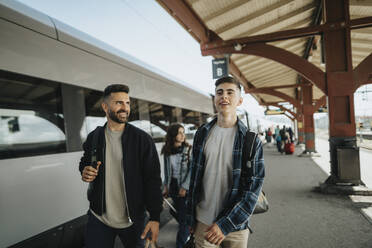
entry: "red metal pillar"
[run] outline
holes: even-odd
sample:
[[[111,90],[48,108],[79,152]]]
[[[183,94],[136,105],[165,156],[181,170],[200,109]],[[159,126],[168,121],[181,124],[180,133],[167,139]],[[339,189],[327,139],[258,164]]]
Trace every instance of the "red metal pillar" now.
[[[300,108],[296,108],[297,114],[297,124],[298,140],[298,144],[304,144],[305,142],[304,123],[304,119],[302,106],[298,107]],[[297,92],[296,100],[301,103],[302,98],[302,94],[301,91],[299,92]]]
[[[297,121],[298,119],[298,143],[300,144],[304,144],[305,142],[305,136],[304,121],[304,117],[302,113],[302,109],[300,114],[300,111],[299,113]]]
[[[334,184],[338,182],[346,182],[356,184],[361,184],[360,175],[359,152],[356,145],[356,131],[354,111],[353,86],[353,79],[350,30],[349,0],[324,0],[325,19],[325,23],[335,28],[324,32],[323,36],[324,40],[326,68],[326,85],[328,96],[330,149],[331,169],[331,175],[325,183]],[[341,23],[340,28],[335,27],[334,23]],[[344,156],[346,150],[348,150],[348,156]],[[348,160],[346,165],[345,160]]]
[[[301,86],[301,90],[303,98],[303,105],[304,122],[305,142],[306,146],[305,151],[307,153],[315,152],[315,143],[314,122],[314,117],[313,119],[314,109],[312,104],[313,98],[313,91],[312,87],[313,87],[310,83],[309,85],[305,85]]]

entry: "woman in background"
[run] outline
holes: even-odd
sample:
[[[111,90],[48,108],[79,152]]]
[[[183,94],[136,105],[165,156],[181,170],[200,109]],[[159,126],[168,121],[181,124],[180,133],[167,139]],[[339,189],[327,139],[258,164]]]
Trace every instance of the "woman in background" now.
[[[190,176],[190,155],[191,147],[185,140],[184,127],[180,124],[174,124],[168,127],[165,144],[163,147],[161,152],[164,156],[164,188],[163,195],[172,197],[177,213],[177,220],[179,224],[179,229],[177,234],[176,245],[177,248],[182,248],[190,235],[188,226],[186,224],[186,195],[189,188]]]

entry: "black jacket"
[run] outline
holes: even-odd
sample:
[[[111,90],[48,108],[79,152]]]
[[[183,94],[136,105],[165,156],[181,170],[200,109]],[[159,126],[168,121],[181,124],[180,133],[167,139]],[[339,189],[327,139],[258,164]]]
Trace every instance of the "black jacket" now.
[[[150,220],[156,221],[160,221],[160,214],[162,207],[161,181],[159,160],[157,151],[151,136],[140,129],[128,123],[127,123],[122,136],[123,163],[125,188],[130,217],[135,223],[136,219],[144,217],[145,207],[150,215]],[[97,160],[102,162],[99,168],[98,175],[94,181],[90,183],[90,190],[88,190],[88,199],[90,202],[90,207],[96,214],[101,215],[106,211],[105,192],[105,131],[106,125],[92,132],[88,135],[87,139],[83,146],[84,153],[79,166],[80,174],[85,166],[91,165],[91,152],[94,132],[98,130]]]

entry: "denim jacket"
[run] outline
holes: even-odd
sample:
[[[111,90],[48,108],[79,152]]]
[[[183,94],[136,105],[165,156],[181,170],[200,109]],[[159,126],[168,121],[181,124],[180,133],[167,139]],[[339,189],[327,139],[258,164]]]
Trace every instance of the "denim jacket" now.
[[[190,151],[191,147],[189,146],[183,146],[182,151],[182,157],[180,167],[181,165],[179,177],[177,178],[178,186],[186,190],[189,190],[190,178],[190,155],[191,157]],[[169,188],[172,176],[172,167],[170,161],[170,156],[168,156],[164,155],[164,180],[163,185],[167,186],[169,190]]]
[[[260,192],[262,187],[265,174],[263,154],[262,144],[258,136],[254,142],[255,151],[253,151],[254,157],[250,162],[253,169],[253,175],[247,178],[245,182],[241,182],[241,169],[244,139],[245,139],[247,130],[246,126],[238,119],[237,122],[237,132],[234,139],[233,156],[233,179],[232,188],[230,189],[228,198],[221,213],[217,217],[215,221],[225,236],[231,232],[250,228],[249,223],[250,218],[253,213]],[[191,175],[189,193],[187,197],[187,224],[192,227],[195,227],[196,221],[196,207],[200,200],[203,177],[205,169],[205,161],[204,148],[208,135],[212,127],[218,122],[216,118],[199,128],[195,135],[192,153],[193,157],[191,164]]]

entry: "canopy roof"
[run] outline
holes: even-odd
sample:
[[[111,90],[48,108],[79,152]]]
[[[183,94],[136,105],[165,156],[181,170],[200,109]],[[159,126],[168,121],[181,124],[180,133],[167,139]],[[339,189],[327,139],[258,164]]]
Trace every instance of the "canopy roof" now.
[[[325,70],[321,36],[322,28],[330,28],[324,24],[322,1],[318,0],[178,0],[157,0],[200,44],[203,55],[223,56],[231,50],[220,48],[227,44],[234,44],[235,52],[243,48],[247,42],[252,46],[256,42],[263,42],[268,45],[284,49],[305,59],[324,72]],[[250,93],[257,99],[260,104],[267,105],[271,103],[285,102],[289,101],[283,94],[270,94],[269,88],[295,99],[298,86],[300,86],[299,73],[286,65],[270,58],[259,56],[258,52],[252,52],[256,54],[230,54],[230,72],[239,79],[245,89],[246,93]],[[352,55],[352,62],[354,68],[372,52],[372,0],[350,0],[350,12]],[[314,101],[325,96],[324,90],[316,86],[312,88]],[[214,46],[218,47],[221,55],[210,53]],[[280,52],[275,56],[280,57]],[[267,48],[261,47],[262,51]]]

